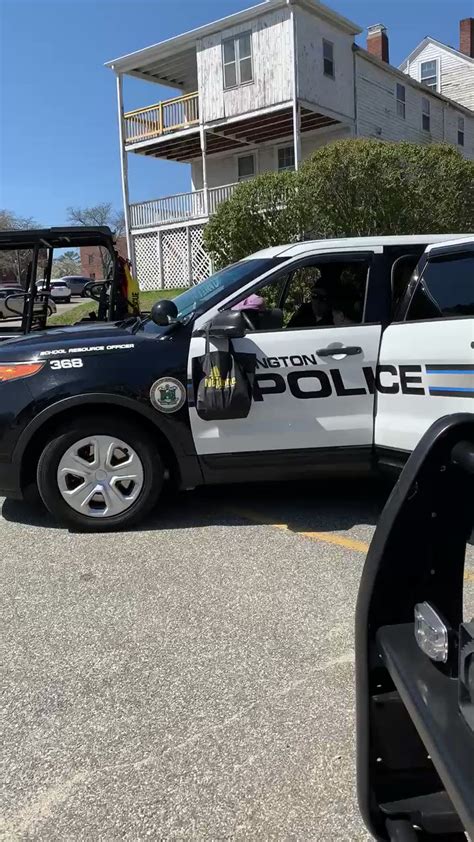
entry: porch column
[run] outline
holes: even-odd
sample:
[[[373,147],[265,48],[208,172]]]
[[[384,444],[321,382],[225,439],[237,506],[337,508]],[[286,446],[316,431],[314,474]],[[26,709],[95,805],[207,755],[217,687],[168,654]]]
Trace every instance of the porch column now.
[[[202,158],[203,193],[204,201],[204,207],[205,215],[209,217],[209,199],[207,177],[207,140],[204,126],[201,122],[200,127],[200,139]]]
[[[287,0],[290,6],[290,10],[292,31],[293,78],[292,92],[293,106],[293,136],[294,148],[295,170],[298,171],[301,161],[301,121],[300,106],[298,100],[298,64],[297,41],[297,24],[294,6],[291,0]]]
[[[136,263],[132,237],[131,235],[130,212],[128,182],[128,166],[127,153],[125,149],[125,141],[123,99],[123,75],[116,72],[117,101],[119,133],[121,171],[121,179],[125,224],[125,231],[127,243],[127,250],[132,266],[133,275],[136,277]]]

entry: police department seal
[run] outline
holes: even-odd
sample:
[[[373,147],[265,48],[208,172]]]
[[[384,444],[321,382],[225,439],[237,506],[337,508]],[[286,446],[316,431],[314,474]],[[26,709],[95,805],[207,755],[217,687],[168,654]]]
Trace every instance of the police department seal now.
[[[163,377],[154,382],[150,390],[150,399],[153,406],[158,410],[165,413],[171,413],[176,412],[184,405],[186,398],[186,390],[183,384],[178,380],[172,377]]]

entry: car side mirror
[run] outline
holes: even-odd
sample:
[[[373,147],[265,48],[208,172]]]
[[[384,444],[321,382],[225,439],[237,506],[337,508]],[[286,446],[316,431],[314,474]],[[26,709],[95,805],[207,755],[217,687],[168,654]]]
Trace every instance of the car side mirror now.
[[[209,335],[216,338],[226,338],[231,339],[242,338],[245,334],[247,325],[246,324],[241,311],[235,310],[226,310],[217,314],[212,320],[209,325]]]
[[[176,305],[172,300],[164,299],[160,299],[153,304],[151,311],[151,318],[154,323],[159,326],[167,326],[177,320],[178,314],[178,310]]]

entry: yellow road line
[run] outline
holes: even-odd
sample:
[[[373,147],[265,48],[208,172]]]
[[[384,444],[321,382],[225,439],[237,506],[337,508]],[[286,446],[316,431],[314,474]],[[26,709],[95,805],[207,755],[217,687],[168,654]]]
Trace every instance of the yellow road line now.
[[[358,552],[366,554],[370,545],[363,541],[342,536],[334,533],[310,531],[301,531],[291,528],[288,524],[282,523],[276,523],[269,516],[255,512],[233,507],[227,507],[229,512],[256,524],[269,526],[276,529],[289,532],[297,536],[306,538],[313,541],[326,543],[335,545]],[[474,582],[474,572],[469,571],[465,571],[464,576],[464,581]]]
[[[234,514],[252,522],[269,526],[273,528],[289,532],[295,535],[315,541],[333,544],[362,553],[367,553],[369,546],[366,542],[350,538],[327,532],[303,531],[291,528],[288,524],[282,523],[276,523],[268,516],[255,512],[232,507],[228,510]]]

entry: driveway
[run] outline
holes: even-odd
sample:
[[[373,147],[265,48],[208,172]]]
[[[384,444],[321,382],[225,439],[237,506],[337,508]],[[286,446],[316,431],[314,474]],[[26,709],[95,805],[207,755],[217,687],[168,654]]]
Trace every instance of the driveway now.
[[[358,585],[367,546],[385,498],[379,486],[366,482],[344,483],[344,490],[323,481],[318,485],[203,490],[182,495],[136,532],[100,536],[80,535],[61,530],[44,514],[12,501],[4,502],[0,529],[4,590],[5,735],[4,740],[5,773],[4,838],[57,840],[174,839],[258,839],[368,840],[356,808],[354,778],[353,616]],[[470,546],[468,594],[474,591],[474,550]]]

